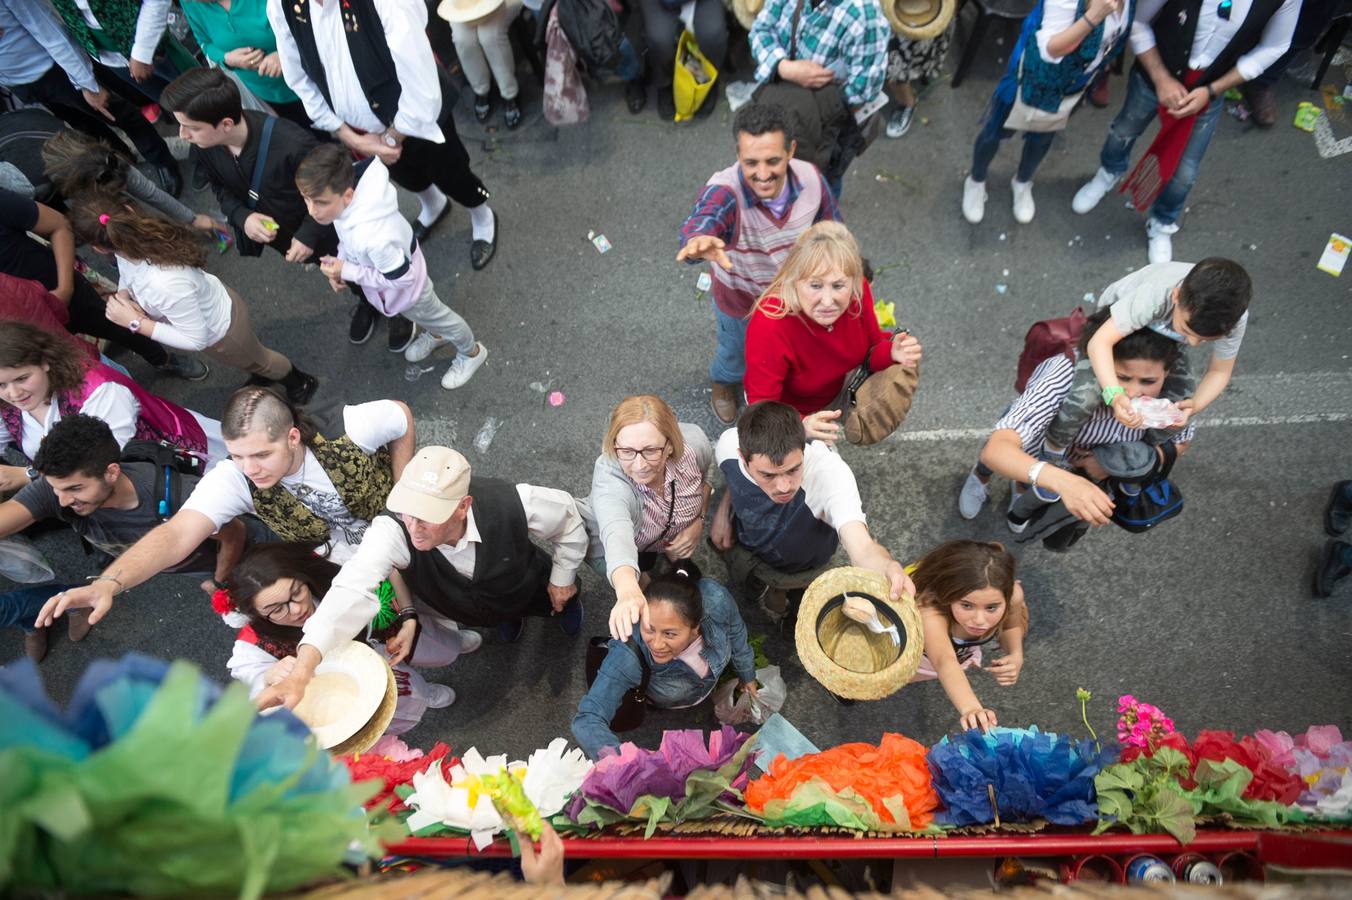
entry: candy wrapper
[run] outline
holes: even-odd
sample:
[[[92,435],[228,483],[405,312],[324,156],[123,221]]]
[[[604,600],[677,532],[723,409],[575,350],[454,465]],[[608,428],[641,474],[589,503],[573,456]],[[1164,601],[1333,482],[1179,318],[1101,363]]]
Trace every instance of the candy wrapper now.
[[[1181,425],[1185,420],[1185,415],[1173,402],[1163,398],[1155,398],[1139,396],[1132,400],[1132,404],[1135,410],[1142,415],[1144,421],[1143,428],[1167,428]]]

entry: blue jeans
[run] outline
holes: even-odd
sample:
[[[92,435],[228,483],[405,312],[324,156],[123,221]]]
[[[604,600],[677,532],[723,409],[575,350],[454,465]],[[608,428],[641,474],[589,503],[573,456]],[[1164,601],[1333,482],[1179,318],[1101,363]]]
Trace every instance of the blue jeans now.
[[[992,97],[980,131],[975,140],[971,170],[971,180],[982,183],[986,181],[989,166],[1003,141],[1013,136],[1015,131],[1002,127],[1013,105],[1012,100],[1002,100],[998,90]],[[1037,169],[1047,153],[1055,137],[1055,132],[1029,132],[1024,132],[1024,143],[1016,178],[1021,183],[1031,182]]]
[[[1159,103],[1152,82],[1135,66],[1129,75],[1127,95],[1122,108],[1112,123],[1101,152],[1101,167],[1109,173],[1119,177],[1128,171],[1133,144],[1157,116]],[[1201,161],[1205,154],[1222,111],[1223,99],[1219,96],[1199,114],[1179,164],[1172,177],[1151,207],[1150,216],[1165,225],[1174,224],[1182,213],[1188,195],[1197,177]]]
[[[47,584],[21,588],[0,593],[0,628],[17,626],[27,633],[35,632],[34,623],[44,604],[53,596],[65,590],[71,589],[69,585],[55,584]]]
[[[624,82],[635,82],[642,76],[642,66],[640,58],[634,46],[627,36],[621,38],[619,50],[619,61],[611,71]]]
[[[725,384],[737,384],[742,381],[745,373],[745,343],[748,320],[736,318],[725,313],[715,304],[714,309],[716,319],[717,345],[715,356],[709,367],[710,378],[713,382]]]

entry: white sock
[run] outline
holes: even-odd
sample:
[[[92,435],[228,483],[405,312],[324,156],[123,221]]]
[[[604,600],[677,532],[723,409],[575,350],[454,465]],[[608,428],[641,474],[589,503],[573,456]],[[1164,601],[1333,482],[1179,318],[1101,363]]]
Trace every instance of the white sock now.
[[[434,185],[416,193],[422,206],[416,220],[424,226],[430,226],[444,210],[449,202],[448,197]]]
[[[468,209],[471,224],[473,240],[492,242],[495,237],[495,225],[492,211],[487,203],[483,203],[478,206]]]

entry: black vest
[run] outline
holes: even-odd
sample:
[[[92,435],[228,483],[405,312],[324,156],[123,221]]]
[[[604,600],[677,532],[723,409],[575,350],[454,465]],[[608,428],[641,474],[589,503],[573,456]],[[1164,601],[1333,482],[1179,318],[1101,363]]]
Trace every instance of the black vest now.
[[[385,37],[383,24],[371,0],[324,0],[325,3],[339,4],[345,35],[355,73],[374,115],[388,128],[392,123],[398,109],[401,89],[393,59]],[[304,72],[317,86],[329,105],[333,105],[324,62],[319,55],[310,18],[310,0],[284,0],[281,4],[285,18],[296,43]]]
[[[738,459],[732,458],[720,464],[727,486],[731,494],[738,542],[775,570],[787,573],[803,572],[825,565],[834,554],[838,546],[838,535],[834,528],[814,515],[806,502],[805,491],[800,487],[793,499],[785,504],[777,503],[741,471]]]
[[[525,512],[515,486],[498,480],[472,477],[469,488],[475,522],[481,538],[476,550],[473,579],[465,579],[439,550],[423,551],[414,548],[400,517],[388,511],[383,513],[398,522],[410,549],[410,566],[402,572],[414,594],[441,614],[462,624],[480,627],[496,626],[542,608],[540,598],[545,596],[552,564],[550,556],[530,541]]]
[[[1215,3],[1219,0],[1168,0],[1151,23],[1161,60],[1170,74],[1181,81],[1187,69],[1202,2]],[[1244,21],[1229,43],[1206,70],[1196,86],[1203,86],[1216,80],[1231,70],[1239,58],[1257,46],[1268,23],[1282,4],[1282,0],[1253,0]]]

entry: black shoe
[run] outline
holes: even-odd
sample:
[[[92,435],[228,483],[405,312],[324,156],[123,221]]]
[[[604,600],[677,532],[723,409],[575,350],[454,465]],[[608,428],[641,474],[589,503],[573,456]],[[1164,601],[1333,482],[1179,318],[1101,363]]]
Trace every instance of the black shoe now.
[[[670,124],[675,121],[676,110],[673,96],[671,86],[663,87],[659,86],[657,89],[657,112],[661,120]]]
[[[313,376],[293,368],[293,375],[283,381],[287,399],[296,406],[304,406],[311,400],[319,385],[319,380]]]
[[[712,115],[718,104],[718,91],[710,91],[701,105],[696,111],[694,115],[694,119],[705,119]]]
[[[1352,545],[1338,540],[1328,540],[1321,549],[1313,581],[1314,596],[1322,598],[1330,597],[1335,590],[1337,582],[1352,573],[1352,569],[1343,562],[1346,552],[1352,549]]]
[[[500,624],[498,627],[498,636],[501,641],[505,643],[514,643],[519,639],[524,629],[524,617]]]
[[[522,113],[517,99],[514,98],[504,101],[504,124],[508,130],[514,130],[521,124],[522,118]]]
[[[558,615],[558,624],[563,633],[568,636],[574,636],[580,632],[583,623],[584,609],[581,590],[575,595]]]
[[[646,107],[647,98],[646,87],[640,78],[625,83],[625,96],[627,108],[631,114],[638,114]]]
[[[210,369],[206,364],[194,355],[186,354],[170,353],[168,362],[158,368],[174,376],[191,381],[201,381],[209,377]]]
[[[1324,526],[1326,531],[1330,536],[1337,537],[1345,533],[1352,522],[1352,509],[1344,498],[1345,493],[1352,481],[1340,481],[1334,485],[1324,512]]]
[[[363,300],[356,303],[352,312],[349,330],[349,342],[359,345],[363,344],[371,338],[376,324],[376,313],[369,303]]]
[[[401,315],[397,315],[388,319],[388,350],[393,353],[402,353],[413,341],[417,333],[417,327],[410,321]]]
[[[181,196],[183,187],[183,180],[176,162],[165,164],[156,164],[155,173],[163,190],[175,197]]]
[[[491,260],[495,254],[500,234],[500,225],[496,211],[492,212],[494,227],[494,233],[492,241],[474,240],[471,247],[471,265],[474,270],[482,270]]]
[[[475,118],[477,122],[482,123],[487,120],[491,113],[493,104],[491,94],[484,95],[475,95],[474,105],[473,109]]]
[[[414,239],[420,244],[424,242],[431,230],[437,226],[449,213],[453,205],[448,197],[443,209],[431,223],[426,225],[415,219],[412,229]]]

